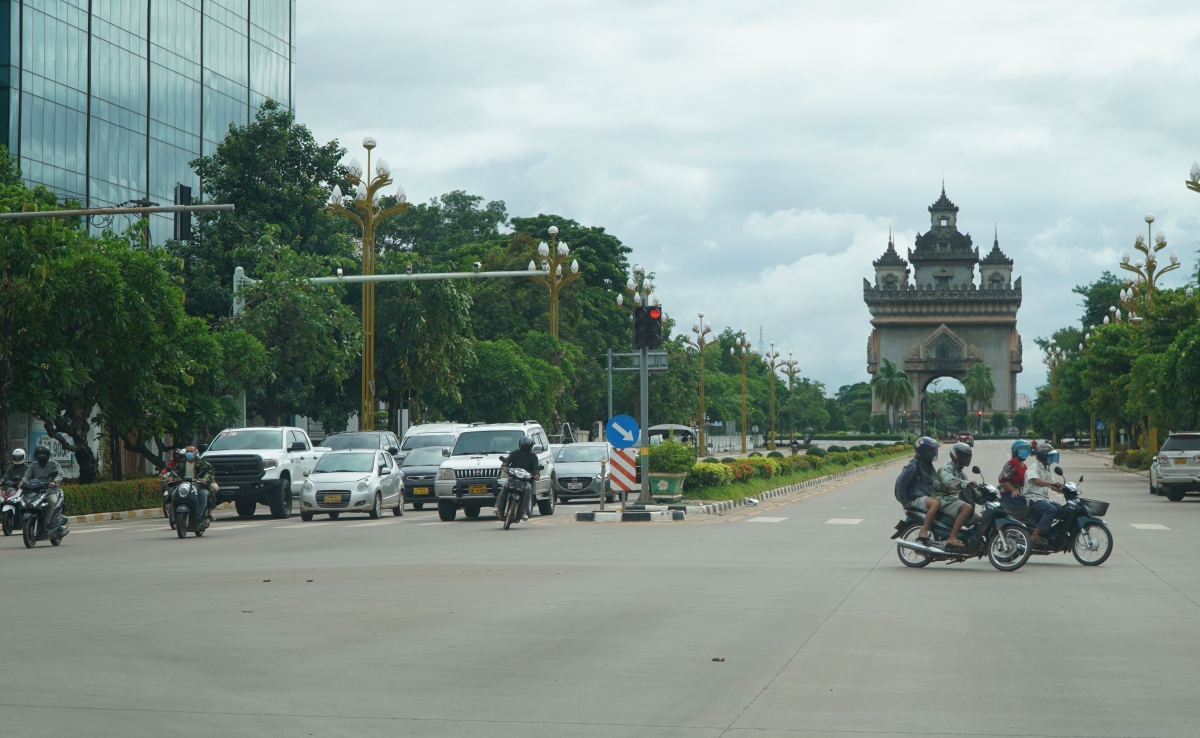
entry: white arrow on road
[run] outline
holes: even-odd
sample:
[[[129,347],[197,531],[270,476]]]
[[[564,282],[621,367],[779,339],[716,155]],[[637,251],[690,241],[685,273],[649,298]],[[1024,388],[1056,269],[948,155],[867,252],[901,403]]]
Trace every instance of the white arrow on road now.
[[[622,435],[625,441],[634,441],[634,435],[616,423],[613,423],[612,427]]]

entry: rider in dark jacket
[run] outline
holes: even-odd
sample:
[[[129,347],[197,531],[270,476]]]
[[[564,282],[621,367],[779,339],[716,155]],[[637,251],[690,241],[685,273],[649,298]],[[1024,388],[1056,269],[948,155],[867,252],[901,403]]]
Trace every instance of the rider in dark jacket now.
[[[26,452],[20,448],[12,450],[12,462],[0,480],[0,484],[5,488],[16,487],[21,481],[28,467],[26,460]]]
[[[509,453],[501,472],[505,471],[510,467],[520,468],[529,472],[536,482],[540,468],[540,462],[537,454],[532,451],[534,443],[530,436],[525,435],[520,440],[518,449]],[[507,496],[507,487],[498,497],[495,512],[498,517],[503,517]],[[527,495],[523,509],[523,519],[528,519],[531,505],[531,495]]]

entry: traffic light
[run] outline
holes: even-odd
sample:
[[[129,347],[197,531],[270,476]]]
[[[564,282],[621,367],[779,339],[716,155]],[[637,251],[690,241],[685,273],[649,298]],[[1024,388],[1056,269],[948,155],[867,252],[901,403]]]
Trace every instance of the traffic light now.
[[[187,241],[192,239],[192,224],[190,212],[175,212],[174,219],[173,239],[181,241]],[[175,190],[175,205],[192,205],[191,187],[177,183]]]
[[[640,306],[635,308],[633,316],[634,320],[633,347],[637,349],[657,349],[662,344],[662,309],[658,306]]]

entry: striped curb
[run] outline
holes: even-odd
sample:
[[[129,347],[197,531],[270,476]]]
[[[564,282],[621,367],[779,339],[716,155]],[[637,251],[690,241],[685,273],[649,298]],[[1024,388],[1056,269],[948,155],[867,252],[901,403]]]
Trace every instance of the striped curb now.
[[[72,516],[68,516],[68,523],[82,523],[135,518],[142,518],[163,517],[162,508],[152,508],[127,511],[99,513]],[[230,509],[230,503],[219,504],[215,509]]]

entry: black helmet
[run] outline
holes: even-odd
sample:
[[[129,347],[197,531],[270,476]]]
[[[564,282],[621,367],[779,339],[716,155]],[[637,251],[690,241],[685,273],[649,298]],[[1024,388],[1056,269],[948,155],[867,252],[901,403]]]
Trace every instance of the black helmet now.
[[[950,457],[959,467],[965,467],[970,464],[974,450],[967,444],[963,442],[958,442],[953,445],[949,452]]]
[[[915,451],[917,456],[923,460],[930,462],[934,461],[937,457],[939,444],[935,439],[928,437],[920,437],[915,444]]]
[[[533,438],[525,434],[520,440],[519,445],[519,449],[523,452],[531,452],[534,444]]]
[[[50,457],[50,449],[46,446],[38,445],[34,451],[34,457],[37,461],[39,463],[43,465],[49,461]]]

